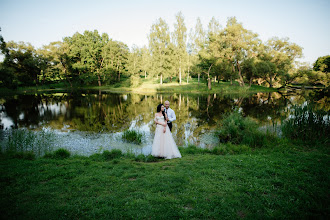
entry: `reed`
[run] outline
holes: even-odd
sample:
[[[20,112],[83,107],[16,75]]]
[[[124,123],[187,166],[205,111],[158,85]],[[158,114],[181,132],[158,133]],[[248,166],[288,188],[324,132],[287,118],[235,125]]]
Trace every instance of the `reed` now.
[[[14,129],[6,131],[2,131],[1,150],[4,152],[32,152],[38,157],[42,156],[47,153],[51,152],[54,141],[54,135],[52,132],[43,130],[39,131],[33,131],[25,129]]]
[[[329,144],[330,124],[330,116],[329,112],[322,110],[317,110],[313,105],[309,104],[304,106],[294,106],[291,110],[291,116],[286,120],[282,122],[282,130],[283,136],[288,138],[292,140],[296,140],[305,142],[307,144],[313,144],[311,145],[320,144]]]
[[[122,135],[122,139],[128,142],[137,144],[141,144],[142,142],[142,138],[143,134],[138,131],[134,130],[125,130]]]

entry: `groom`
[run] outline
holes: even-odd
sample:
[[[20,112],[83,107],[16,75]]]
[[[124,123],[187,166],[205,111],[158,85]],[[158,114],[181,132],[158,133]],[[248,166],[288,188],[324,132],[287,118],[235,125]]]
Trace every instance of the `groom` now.
[[[166,112],[168,119],[168,123],[167,121],[170,131],[172,130],[172,122],[176,120],[176,116],[174,111],[168,106],[170,106],[170,102],[169,101],[165,101],[165,114]]]

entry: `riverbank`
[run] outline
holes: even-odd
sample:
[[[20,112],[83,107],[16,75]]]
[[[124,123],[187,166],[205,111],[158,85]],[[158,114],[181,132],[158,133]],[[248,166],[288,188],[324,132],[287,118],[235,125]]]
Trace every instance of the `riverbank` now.
[[[183,82],[181,86],[177,81],[170,82],[164,83],[161,85],[159,84],[159,80],[149,79],[140,79],[140,83],[135,87],[131,87],[129,79],[123,79],[120,83],[116,83],[112,85],[102,86],[85,86],[77,85],[72,88],[75,90],[94,90],[106,92],[117,93],[126,93],[128,92],[144,94],[157,93],[180,93],[184,94],[188,93],[203,94],[212,94],[216,93],[227,94],[241,94],[263,92],[274,92],[278,90],[272,88],[264,87],[255,85],[242,87],[236,82],[231,83],[229,82],[212,82],[212,90],[209,90],[206,84],[206,81],[201,80],[199,84],[197,79],[192,79],[189,83]],[[21,93],[25,94],[47,92],[60,92],[69,91],[73,89],[66,83],[62,83],[60,84],[56,84],[46,85],[35,87],[21,87],[16,90],[4,89],[5,88],[0,89],[0,94],[4,94]]]
[[[312,218],[325,219],[329,217],[328,193],[329,189],[329,155],[315,148],[311,150],[293,146],[287,146],[270,149],[260,149],[243,153],[219,155],[206,153],[201,150],[180,148],[183,158],[168,160],[149,160],[153,162],[142,162],[138,157],[120,156],[115,158],[98,155],[87,157],[75,156],[65,159],[38,158],[34,160],[9,158],[0,154],[1,182],[1,205],[0,211],[1,219],[157,219],[161,218],[206,219],[305,219]]]

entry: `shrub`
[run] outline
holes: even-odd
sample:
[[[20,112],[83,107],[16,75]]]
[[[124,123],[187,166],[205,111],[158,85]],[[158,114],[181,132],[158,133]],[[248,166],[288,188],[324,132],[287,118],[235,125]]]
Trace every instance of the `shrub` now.
[[[103,158],[106,160],[110,160],[121,157],[123,155],[121,150],[117,149],[114,149],[110,151],[107,150],[102,153]]]
[[[268,136],[273,136],[270,134],[266,134],[258,129],[258,124],[252,119],[248,117],[243,117],[239,112],[235,111],[234,112],[226,116],[222,122],[221,126],[216,133],[219,137],[220,143],[225,143],[229,142],[233,144],[240,144],[247,145],[251,147],[261,147],[267,144],[267,140]],[[273,139],[276,137],[274,135]]]
[[[52,153],[48,153],[44,155],[44,158],[61,159],[69,158],[71,155],[71,154],[68,150],[63,148],[59,148],[59,149],[55,151]]]
[[[141,144],[142,142],[142,135],[143,137],[142,133],[139,132],[134,130],[126,130],[125,132],[124,130],[124,134],[123,132],[122,138],[128,142],[134,143],[137,144]]]

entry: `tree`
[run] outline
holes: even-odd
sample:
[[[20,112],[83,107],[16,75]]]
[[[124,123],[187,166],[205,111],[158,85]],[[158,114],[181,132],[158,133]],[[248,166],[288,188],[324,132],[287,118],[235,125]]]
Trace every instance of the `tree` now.
[[[147,78],[147,73],[150,69],[151,63],[151,59],[150,52],[146,46],[145,46],[141,48],[141,69],[144,73],[145,78]]]
[[[164,83],[163,82],[163,77],[166,77],[169,73],[170,66],[171,64],[169,63],[170,59],[169,49],[170,41],[170,37],[169,28],[165,21],[163,19],[159,18],[152,26],[148,38],[149,42],[149,46],[152,57],[152,61],[154,74],[159,75],[160,75],[160,84]]]
[[[269,61],[260,61],[256,63],[256,68],[258,76],[262,78],[269,83],[270,87],[272,87],[273,86],[274,74],[276,70],[276,65]]]
[[[238,70],[239,82],[242,87],[245,85],[242,73],[241,63],[246,59],[252,56],[252,51],[260,42],[258,35],[244,28],[242,24],[237,22],[236,17],[232,17],[228,19],[227,24],[223,31],[221,32],[220,37],[217,43],[220,46],[214,48],[218,51],[218,56],[229,61],[232,65],[233,71],[231,72],[235,73],[235,66]]]
[[[110,39],[103,49],[105,60],[106,71],[108,74],[107,76],[111,78],[115,78],[117,80],[116,81],[120,82],[120,78],[121,74],[124,74],[126,70],[125,66],[127,62],[129,54],[129,49],[127,45],[119,41],[114,41]]]
[[[181,12],[179,12],[176,16],[176,22],[174,25],[175,30],[174,31],[173,36],[173,40],[175,47],[176,51],[176,55],[178,63],[179,71],[179,83],[181,86],[182,75],[182,71],[185,65],[186,65],[187,55],[186,47],[187,35],[187,29],[184,23],[184,18]]]
[[[252,80],[257,77],[257,68],[255,66],[254,60],[255,59],[251,58],[243,61],[242,66],[242,73],[244,74],[246,78],[249,82],[249,86],[253,85],[252,84]]]
[[[278,37],[274,37],[268,40],[264,48],[264,52],[259,55],[259,59],[270,62],[275,64],[276,68],[274,72],[268,75],[269,79],[268,81],[270,87],[273,87],[273,82],[277,82],[282,78],[288,78],[284,75],[291,74],[295,63],[295,59],[302,57],[302,48],[296,44],[289,42],[289,38],[285,38],[279,39]]]
[[[33,85],[39,85],[39,78],[40,70],[39,61],[37,57],[36,52],[34,48],[31,44],[22,42],[16,43],[12,41],[5,43],[2,39],[2,52],[5,56],[2,66],[5,70],[9,70],[10,75],[6,74],[6,77],[13,77],[13,80],[17,80],[17,85],[22,85],[26,86]]]
[[[313,66],[313,70],[316,71],[320,71],[325,73],[329,73],[330,71],[330,55],[326,55],[328,56],[319,57],[315,62]]]

